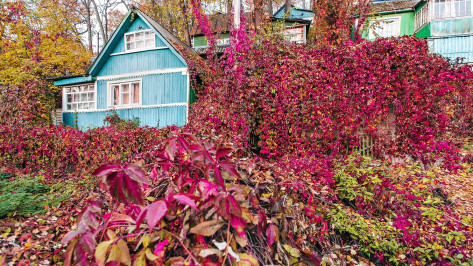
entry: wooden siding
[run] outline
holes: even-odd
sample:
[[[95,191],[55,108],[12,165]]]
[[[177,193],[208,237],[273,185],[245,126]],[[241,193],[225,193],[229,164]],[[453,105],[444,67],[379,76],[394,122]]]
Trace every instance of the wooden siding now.
[[[171,73],[156,75],[144,76],[142,80],[143,87],[142,94],[142,105],[148,105],[161,104],[180,103],[187,102],[187,75],[183,75],[181,71],[176,73]]]
[[[406,35],[410,36],[414,34],[414,18],[415,14],[413,9],[411,11],[395,13],[388,14],[375,16],[375,17],[371,19],[382,19],[392,17],[400,17],[400,36],[404,36]],[[372,40],[374,39],[369,39],[369,33],[368,29],[367,29],[363,31],[362,36],[365,39]],[[381,23],[379,26],[382,27]]]
[[[141,29],[145,30],[150,28],[142,19],[138,17],[128,29],[126,33],[137,31]],[[125,34],[122,34],[120,40],[112,52],[112,54],[117,53],[125,52],[125,37],[124,39]],[[162,47],[167,46],[156,34],[155,37],[155,42],[156,46],[154,47]]]
[[[467,34],[473,34],[473,17],[466,17],[468,18],[448,19],[444,19],[430,22],[430,29],[432,37],[443,36],[462,35]]]
[[[164,49],[162,50],[151,50],[139,52],[116,55],[109,58],[97,76],[97,77],[111,75],[115,75],[161,69],[185,67],[185,66],[174,53],[172,53],[170,49]]]
[[[468,36],[458,36],[452,37],[436,38],[428,39],[429,51],[433,53],[437,53],[443,56],[454,60],[458,57],[460,58],[464,58],[464,63],[473,63],[473,35]]]
[[[107,109],[107,81],[106,81],[101,80],[96,82],[96,87],[97,95],[96,100],[97,98],[97,103],[96,105],[97,109]]]
[[[187,75],[183,75],[181,71],[175,73],[170,73],[150,75],[138,77],[127,77],[126,80],[136,78],[142,78],[142,106],[160,104],[183,103],[187,102]],[[97,109],[107,109],[107,83],[111,81],[99,80],[101,81],[97,81]],[[113,80],[113,82],[120,81],[118,80]]]
[[[172,106],[168,107],[147,108],[135,109],[120,109],[116,110],[120,117],[127,119],[131,119],[134,117],[139,117],[140,121],[140,126],[148,126],[157,127],[159,122],[159,127],[164,127],[170,125],[182,126],[186,123],[187,115],[187,106]],[[111,111],[103,111],[99,112],[91,112],[69,113],[63,113],[63,121],[65,125],[76,127],[82,130],[86,130],[90,128],[105,126],[104,125],[103,121],[107,115],[113,114]]]

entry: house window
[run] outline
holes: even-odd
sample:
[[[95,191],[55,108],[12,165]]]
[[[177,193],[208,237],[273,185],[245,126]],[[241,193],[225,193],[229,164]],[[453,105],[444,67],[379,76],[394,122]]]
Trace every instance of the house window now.
[[[289,41],[299,43],[305,43],[305,36],[304,32],[305,30],[305,26],[300,26],[302,27],[292,27],[286,28],[285,32],[284,33],[285,38]]]
[[[382,19],[377,19],[370,21],[369,39],[374,39],[378,37],[395,37],[400,36],[400,17],[392,17],[388,18]]]
[[[85,84],[81,85],[77,85],[68,87],[64,87],[65,94],[66,108],[67,111],[87,110],[91,109],[95,109],[95,95],[94,84]]]
[[[449,18],[469,16],[473,15],[472,12],[472,0],[434,0],[434,19],[445,18]]]
[[[125,36],[125,51],[145,50],[150,48],[154,48],[155,46],[155,35],[153,31],[151,30],[141,30],[136,32],[126,33]]]
[[[110,106],[126,106],[139,105],[141,102],[141,80],[130,80],[128,81],[124,81],[112,83],[109,84],[110,96]]]

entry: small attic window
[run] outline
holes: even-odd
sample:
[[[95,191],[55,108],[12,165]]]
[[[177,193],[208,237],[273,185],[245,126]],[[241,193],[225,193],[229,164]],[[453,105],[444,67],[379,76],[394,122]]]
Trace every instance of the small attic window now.
[[[142,30],[138,31],[132,32],[125,34],[125,51],[132,51],[145,50],[156,47],[155,46],[155,35],[153,31],[151,30]]]

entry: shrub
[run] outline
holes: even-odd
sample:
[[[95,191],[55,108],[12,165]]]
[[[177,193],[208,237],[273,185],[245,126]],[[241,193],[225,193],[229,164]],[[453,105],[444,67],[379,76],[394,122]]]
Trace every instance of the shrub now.
[[[101,178],[100,188],[114,200],[91,199],[89,206],[83,209],[76,231],[69,232],[63,239],[67,243],[66,262],[103,264],[105,260],[125,263],[182,263],[186,260],[193,264],[214,265],[229,261],[257,265],[277,262],[281,264],[318,264],[349,256],[362,261],[364,256],[373,262],[387,264],[438,264],[466,262],[472,258],[472,245],[471,218],[463,217],[452,210],[447,196],[439,189],[431,189],[440,183],[431,178],[436,172],[421,172],[419,165],[396,166],[354,156],[338,161],[323,159],[284,157],[274,165],[256,158],[235,159],[235,147],[217,139],[201,141],[188,133],[174,135],[167,139],[154,151],[146,168],[149,174],[136,164],[124,163],[103,165],[93,173]]]
[[[357,146],[360,134],[367,134],[375,139],[375,151],[377,155],[403,156],[408,155],[425,163],[435,162],[438,155],[453,168],[459,156],[459,144],[455,140],[471,133],[473,73],[470,66],[458,66],[436,55],[429,54],[426,42],[415,38],[404,37],[397,39],[379,39],[373,42],[364,42],[354,46],[329,48],[314,48],[310,46],[264,41],[253,43],[239,39],[221,65],[223,74],[207,85],[205,93],[191,110],[190,119],[191,128],[205,136],[214,132],[242,146],[252,146],[261,155],[270,158],[276,158],[289,154],[296,154],[300,156],[333,156]]]
[[[9,126],[0,124],[0,163],[0,168],[9,169],[10,172],[16,172],[24,174],[33,173],[41,173],[48,177],[60,177],[66,174],[77,174],[90,172],[94,167],[103,163],[112,162],[119,160],[130,160],[138,154],[151,152],[164,136],[168,134],[172,127],[161,129],[146,127],[133,127],[120,128],[119,126],[98,128],[82,131],[68,127],[58,126]]]
[[[14,178],[10,177],[9,179],[0,179],[0,218],[15,214],[22,216],[32,215],[45,212],[46,199],[45,194],[49,191],[49,187],[45,185],[37,178],[26,177],[20,178]]]

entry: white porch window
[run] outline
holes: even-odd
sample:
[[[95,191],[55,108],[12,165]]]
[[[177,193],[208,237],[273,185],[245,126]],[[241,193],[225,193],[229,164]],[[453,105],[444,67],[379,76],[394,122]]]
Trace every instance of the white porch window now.
[[[288,41],[292,42],[301,43],[305,43],[306,41],[305,26],[301,26],[297,27],[287,27],[284,32],[284,36]]]
[[[65,108],[66,106],[66,111],[71,111],[84,110],[95,109],[95,91],[94,84],[83,84],[81,85],[77,85],[64,87],[65,99],[66,103]]]
[[[150,49],[155,47],[155,35],[153,31],[151,30],[142,30],[138,31],[132,32],[125,34],[125,50],[126,52],[130,51],[134,51]]]
[[[472,0],[434,0],[433,2],[434,4],[433,19],[450,18],[469,16],[472,16]]]
[[[109,83],[109,93],[110,97],[109,106],[119,107],[123,107],[137,105],[141,105],[141,80],[139,79],[137,80],[132,80]]]
[[[399,17],[388,17],[390,18],[375,19],[370,21],[369,37],[370,39],[374,39],[378,37],[395,37],[400,36],[400,24],[401,18]]]

